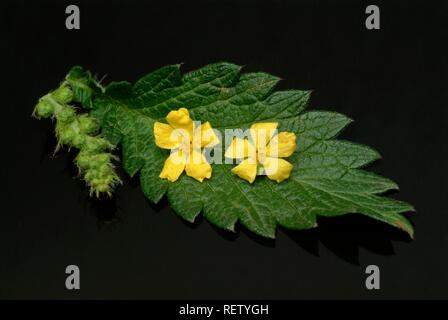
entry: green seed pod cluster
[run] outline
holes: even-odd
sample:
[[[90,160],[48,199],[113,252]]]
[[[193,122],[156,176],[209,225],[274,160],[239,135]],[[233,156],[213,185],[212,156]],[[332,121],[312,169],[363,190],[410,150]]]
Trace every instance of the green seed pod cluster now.
[[[94,195],[98,197],[102,194],[106,193],[110,196],[114,187],[121,182],[114,169],[113,161],[118,159],[110,152],[115,146],[110,143],[98,134],[99,128],[99,124],[96,119],[87,114],[77,114],[75,109],[71,104],[73,97],[72,91],[67,83],[63,83],[59,88],[41,98],[35,108],[33,114],[36,118],[53,118],[56,122],[55,130],[58,141],[57,150],[61,146],[73,147],[79,149],[79,153],[75,159],[75,162],[79,169],[80,174],[90,188],[90,196]]]

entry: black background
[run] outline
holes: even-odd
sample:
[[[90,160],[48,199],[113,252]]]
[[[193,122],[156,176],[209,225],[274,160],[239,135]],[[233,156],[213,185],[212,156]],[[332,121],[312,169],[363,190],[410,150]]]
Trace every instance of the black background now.
[[[448,9],[446,2],[424,1],[309,1],[71,1],[81,8],[81,30],[71,31],[65,29],[65,1],[10,1],[1,3],[2,77],[1,121],[0,130],[2,139],[0,245],[0,298],[250,298],[254,299],[374,298],[448,298],[448,213],[446,208],[447,84],[447,28]],[[90,199],[82,182],[76,179],[76,170],[72,162],[75,153],[60,152],[52,157],[55,142],[51,121],[38,121],[29,117],[37,99],[57,86],[72,65],[79,64],[101,77],[107,75],[104,81],[123,80],[134,81],[145,74],[164,65],[183,62],[183,70],[188,71],[219,60],[245,65],[245,71],[265,71],[282,77],[279,88],[314,89],[310,109],[335,110],[356,120],[341,137],[373,146],[384,158],[371,166],[372,170],[391,178],[400,185],[400,192],[391,196],[412,203],[418,211],[409,215],[416,228],[416,238],[413,242],[403,233],[389,226],[355,215],[319,220],[320,229],[293,233],[280,228],[276,241],[268,241],[252,235],[242,228],[234,235],[218,231],[201,218],[195,225],[186,224],[170,209],[166,200],[156,206],[145,200],[136,179],[130,179],[121,172],[124,182],[112,200],[95,201]],[[369,3],[379,5],[381,12],[381,30],[366,31],[364,10]],[[81,268],[81,291],[65,290],[65,266],[76,264]],[[365,290],[365,266],[375,264],[381,268],[381,290]]]

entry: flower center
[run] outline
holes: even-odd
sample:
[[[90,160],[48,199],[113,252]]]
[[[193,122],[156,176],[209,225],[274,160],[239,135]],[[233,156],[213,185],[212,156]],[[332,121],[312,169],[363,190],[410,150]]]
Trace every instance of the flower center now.
[[[266,147],[261,147],[256,150],[256,158],[258,162],[263,163],[266,159]]]

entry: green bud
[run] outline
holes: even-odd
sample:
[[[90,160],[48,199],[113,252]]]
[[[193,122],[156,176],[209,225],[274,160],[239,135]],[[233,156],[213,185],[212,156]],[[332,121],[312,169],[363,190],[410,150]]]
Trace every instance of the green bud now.
[[[90,186],[95,187],[99,186],[98,185],[103,183],[102,179],[94,178],[96,179],[92,179],[90,182]]]
[[[87,184],[91,184],[92,182],[95,178],[95,174],[97,173],[91,170],[90,170],[84,175],[84,179],[89,183]]]
[[[107,163],[103,163],[105,164],[101,164],[98,169],[98,176],[102,178],[104,178],[111,174],[111,168],[109,164]]]
[[[108,177],[107,176],[104,180],[104,184],[105,183],[110,186],[113,186],[117,181],[117,177],[113,174],[115,173],[111,172]]]
[[[56,113],[56,116],[59,121],[67,123],[68,122],[72,122],[75,118],[76,114],[74,109],[70,107],[64,107]]]
[[[75,146],[77,148],[81,149],[84,144],[86,140],[86,137],[82,134],[79,133],[74,137],[73,142],[73,146]]]
[[[100,184],[96,186],[96,191],[101,193],[108,192],[110,187],[109,186],[108,184],[104,183]]]
[[[87,139],[85,145],[85,150],[91,152],[95,152],[102,151],[111,147],[110,143],[104,139],[103,138],[95,137],[90,137],[90,139]]]
[[[52,104],[45,100],[40,100],[38,104],[37,104],[35,108],[34,113],[39,117],[47,118],[53,115],[54,111],[54,107]]]
[[[95,119],[91,117],[86,114],[79,116],[79,127],[81,132],[83,133],[90,134],[95,132],[98,130],[99,126],[96,120],[97,119]]]
[[[89,168],[90,166],[91,160],[91,156],[81,153],[80,152],[76,158],[76,162],[78,166],[81,170],[85,170]]]
[[[107,164],[109,163],[111,159],[111,155],[107,153],[102,153],[95,156],[95,161],[96,161],[101,164]]]
[[[58,101],[59,102],[65,104],[65,103],[69,103],[72,101],[73,97],[73,93],[71,89],[66,85],[63,85],[51,93],[52,97]]]
[[[84,177],[85,180],[90,187],[91,195],[96,194],[97,197],[102,193],[106,193],[110,194],[110,192],[116,184],[121,182],[119,178],[113,170],[112,166],[110,164],[106,164],[99,167],[90,167]],[[92,163],[92,160],[89,162]]]
[[[77,134],[76,133],[72,128],[68,127],[63,127],[58,131],[59,142],[63,144],[72,145],[73,141],[75,138]]]

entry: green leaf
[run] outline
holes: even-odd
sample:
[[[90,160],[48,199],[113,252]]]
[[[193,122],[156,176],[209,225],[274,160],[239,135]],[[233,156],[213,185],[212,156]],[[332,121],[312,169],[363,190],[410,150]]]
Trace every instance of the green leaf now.
[[[264,237],[275,238],[277,225],[296,230],[317,227],[316,216],[336,216],[349,213],[359,213],[384,222],[404,230],[412,237],[414,228],[401,213],[414,210],[409,204],[381,196],[383,192],[398,188],[395,182],[361,169],[381,156],[375,151],[368,147],[334,138],[352,121],[343,115],[333,112],[315,111],[305,112],[311,92],[298,90],[273,91],[280,78],[264,73],[240,73],[241,67],[230,63],[218,63],[181,75],[180,65],[166,66],[147,75],[133,85],[126,82],[111,83],[104,92],[96,93],[92,113],[100,120],[104,136],[114,144],[121,143],[124,169],[132,176],[140,172],[140,179],[143,192],[152,202],[157,202],[166,194],[172,207],[179,216],[192,223],[202,211],[205,218],[215,226],[233,231],[238,221],[250,230]],[[280,131],[291,131],[297,134],[297,151],[288,159],[294,166],[291,178],[281,183],[277,183],[260,175],[254,183],[250,184],[231,173],[232,164],[213,164],[213,177],[200,183],[183,174],[178,181],[171,183],[158,177],[169,151],[158,148],[154,143],[153,126],[155,121],[163,121],[170,110],[187,107],[193,120],[208,121],[223,134],[226,128],[247,128],[255,122],[268,121],[278,121]]]
[[[69,72],[66,77],[65,82],[69,84],[73,92],[73,101],[81,103],[84,108],[88,109],[92,109],[93,98],[94,94],[102,92],[103,90],[102,86],[96,81],[89,71],[85,71],[79,66],[74,66]]]

